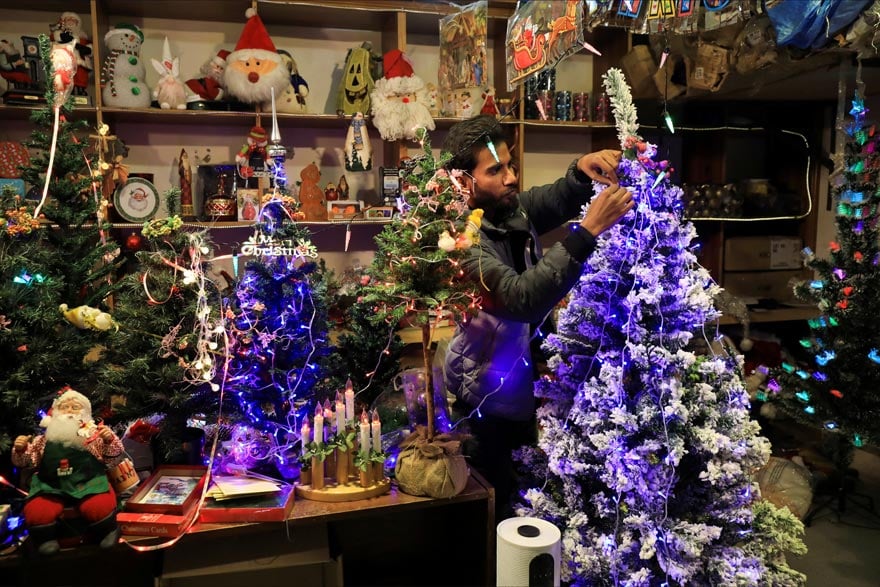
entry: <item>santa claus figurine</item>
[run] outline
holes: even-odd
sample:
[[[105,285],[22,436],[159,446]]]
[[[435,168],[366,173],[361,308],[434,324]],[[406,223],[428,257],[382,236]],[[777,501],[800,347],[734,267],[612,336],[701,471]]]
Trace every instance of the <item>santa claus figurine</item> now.
[[[393,141],[405,138],[416,139],[416,132],[420,127],[431,131],[436,127],[430,112],[427,87],[424,81],[413,73],[413,68],[408,58],[399,49],[393,49],[383,56],[384,77],[375,82],[375,87],[371,94],[373,124],[379,131],[383,140]]]
[[[203,77],[190,79],[185,82],[188,88],[196,95],[202,99],[211,101],[223,99],[224,94],[224,74],[226,66],[226,60],[230,52],[222,49],[208,61],[201,66],[200,72]]]
[[[120,533],[116,520],[116,496],[108,480],[105,463],[121,455],[123,451],[122,443],[109,427],[95,424],[92,418],[90,401],[82,394],[70,388],[64,388],[54,401],[49,415],[40,422],[46,433],[38,437],[18,436],[13,445],[12,462],[15,466],[37,468],[31,480],[29,496],[22,510],[30,536],[36,542],[38,552],[43,555],[53,555],[61,549],[56,537],[56,524],[65,507],[74,506],[83,518],[89,522],[91,533],[95,535],[102,548],[109,548],[117,543]]]
[[[273,87],[275,96],[281,96],[290,84],[289,72],[271,39],[261,19],[254,9],[250,8],[245,12],[248,20],[234,50],[228,55],[224,77],[226,90],[230,95],[246,104],[262,104],[271,102]]]

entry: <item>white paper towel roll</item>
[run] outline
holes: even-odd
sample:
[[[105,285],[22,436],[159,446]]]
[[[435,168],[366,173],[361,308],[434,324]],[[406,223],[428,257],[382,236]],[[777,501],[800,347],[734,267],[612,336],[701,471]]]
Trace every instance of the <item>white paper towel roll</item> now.
[[[496,569],[497,585],[507,587],[558,587],[560,582],[561,533],[557,527],[543,519],[528,517],[506,519],[497,525],[497,559]]]

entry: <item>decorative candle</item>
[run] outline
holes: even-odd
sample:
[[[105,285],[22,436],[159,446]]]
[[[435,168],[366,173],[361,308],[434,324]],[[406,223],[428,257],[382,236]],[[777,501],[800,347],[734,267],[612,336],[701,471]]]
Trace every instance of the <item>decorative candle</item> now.
[[[327,424],[324,431],[324,441],[326,442],[328,438],[332,433],[331,428],[335,425],[335,421],[329,400],[325,399],[323,406],[323,416]]]
[[[378,410],[373,410],[371,426],[372,446],[377,452],[381,451],[381,425],[379,417]]]
[[[365,409],[362,413],[360,420],[360,451],[366,458],[369,454],[370,450],[370,425]]]
[[[345,417],[346,421],[354,422],[354,398],[353,385],[351,379],[349,378],[346,383],[344,392],[345,406]]]
[[[345,419],[346,417],[345,406],[342,399],[342,394],[337,391],[335,405],[336,426],[338,434],[343,432],[345,428]]]
[[[307,451],[307,445],[310,441],[310,436],[311,432],[307,417],[305,418],[301,427],[301,434],[302,454],[305,454]]]
[[[322,412],[322,406],[319,404],[316,408],[313,423],[314,426],[313,435],[314,442],[319,446],[323,444],[323,438],[324,418]]]

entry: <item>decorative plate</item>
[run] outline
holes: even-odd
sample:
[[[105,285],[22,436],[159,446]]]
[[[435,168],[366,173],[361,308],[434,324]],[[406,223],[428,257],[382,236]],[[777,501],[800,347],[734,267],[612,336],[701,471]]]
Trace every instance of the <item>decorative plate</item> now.
[[[114,206],[121,217],[129,222],[140,223],[150,219],[156,214],[159,206],[159,195],[155,186],[147,179],[136,177],[129,179],[117,189],[114,195]]]

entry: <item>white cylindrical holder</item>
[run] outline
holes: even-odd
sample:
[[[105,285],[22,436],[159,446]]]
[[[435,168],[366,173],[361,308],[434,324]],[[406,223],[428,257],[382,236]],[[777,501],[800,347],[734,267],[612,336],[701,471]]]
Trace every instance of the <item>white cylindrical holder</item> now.
[[[558,587],[560,582],[561,532],[556,526],[542,519],[530,517],[518,517],[504,520],[497,525],[497,555],[496,574],[498,586],[521,587]]]

